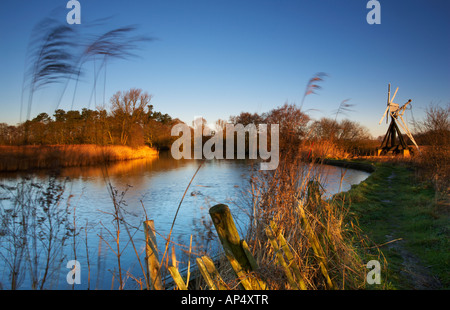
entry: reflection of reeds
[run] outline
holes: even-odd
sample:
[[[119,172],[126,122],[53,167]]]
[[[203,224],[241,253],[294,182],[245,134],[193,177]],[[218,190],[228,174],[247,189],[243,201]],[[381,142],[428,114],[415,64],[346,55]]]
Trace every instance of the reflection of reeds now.
[[[86,166],[121,161],[137,159],[157,157],[159,152],[153,148],[145,147],[134,148],[123,146],[108,146],[86,145],[56,145],[52,146],[0,146],[0,171],[19,171],[33,169]]]
[[[311,165],[307,166],[291,160],[290,162],[281,161],[278,169],[272,172],[260,171],[252,179],[251,203],[253,220],[248,235],[248,251],[257,259],[260,269],[256,273],[266,281],[268,289],[280,289],[295,288],[310,289],[329,289],[360,288],[364,286],[364,277],[366,269],[355,245],[358,241],[359,233],[348,219],[346,211],[340,204],[321,200],[320,184],[315,181],[310,181],[313,176],[315,180],[321,178]],[[111,287],[128,288],[133,286],[127,284],[127,279],[132,279],[141,289],[153,287],[141,261],[142,249],[139,245],[144,234],[141,226],[133,227],[127,221],[124,197],[127,190],[121,193],[112,186],[106,174],[105,178],[108,182],[108,188],[114,208],[111,212],[105,212],[112,221],[107,225],[107,221],[101,221],[101,228],[108,233],[104,236],[100,235],[100,244],[106,244],[108,249],[112,251],[118,262],[111,268],[112,276]],[[161,271],[168,271],[178,282],[179,287],[186,288],[196,286],[205,287],[197,271],[189,286],[191,256],[203,257],[204,254],[192,252],[192,237],[187,253],[188,280],[180,268],[180,262],[175,258],[174,244],[169,233],[167,237],[161,265]],[[210,282],[210,287],[236,288],[236,277],[231,277],[232,269],[223,266],[228,265],[215,260],[213,264],[202,258],[203,265],[210,274],[216,275],[214,287]],[[122,254],[130,244],[141,268],[142,275],[132,274],[122,259]],[[75,259],[83,259],[82,255],[78,258],[75,247],[81,228],[76,226],[75,208],[73,211],[74,221],[72,225],[68,224],[73,239]],[[288,282],[287,277],[281,266],[274,264],[275,255],[282,262],[281,255],[286,255],[287,263],[283,268],[291,268],[294,272]],[[88,269],[88,288],[90,279],[90,261],[86,235],[86,257]],[[162,277],[162,290],[171,284],[166,282],[166,277]],[[172,249],[172,266],[169,266],[169,248]],[[269,226],[273,230],[272,237],[266,234]],[[44,268],[52,272],[53,263]],[[276,238],[278,249],[273,245]],[[213,267],[217,262],[219,269]],[[99,251],[97,262],[101,256]],[[125,228],[126,236],[122,233]],[[97,278],[100,271],[98,267]]]
[[[50,177],[47,184],[37,184],[26,178],[13,187],[1,185],[2,194],[6,194],[5,199],[10,201],[6,204],[0,203],[0,231],[4,232],[0,236],[0,250],[1,264],[7,277],[1,280],[9,281],[8,285],[10,289],[18,289],[24,281],[28,281],[27,285],[33,289],[44,289],[57,274],[64,259],[63,248],[66,240],[74,232],[68,223],[69,205],[69,198],[66,204],[63,203],[64,183]]]

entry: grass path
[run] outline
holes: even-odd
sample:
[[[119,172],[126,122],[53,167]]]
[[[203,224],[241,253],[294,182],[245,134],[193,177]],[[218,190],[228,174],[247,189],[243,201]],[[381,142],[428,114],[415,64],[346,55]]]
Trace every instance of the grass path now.
[[[381,250],[386,260],[382,269],[382,276],[383,282],[379,288],[390,289],[446,289],[450,287],[449,281],[450,259],[449,234],[449,218],[448,207],[444,202],[437,199],[432,188],[415,182],[414,172],[406,166],[389,164],[378,164],[376,171],[364,182],[354,188],[347,194],[350,199],[350,209],[357,217],[362,230]]]

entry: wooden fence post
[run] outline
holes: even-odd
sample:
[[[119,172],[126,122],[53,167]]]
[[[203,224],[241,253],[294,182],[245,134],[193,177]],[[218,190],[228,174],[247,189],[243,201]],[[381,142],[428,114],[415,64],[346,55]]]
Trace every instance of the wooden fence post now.
[[[258,279],[251,279],[249,273],[256,271],[257,267],[256,261],[251,254],[245,241],[240,239],[239,234],[237,230],[231,213],[227,205],[219,204],[210,208],[209,212],[212,219],[220,240],[225,252],[225,254],[237,276],[241,281],[242,286],[246,289],[265,289],[266,285],[264,282]]]
[[[285,273],[290,284],[294,289],[306,290],[307,288],[302,276],[300,270],[298,266],[294,260],[294,256],[291,251],[284,237],[278,229],[276,224],[272,221],[269,226],[266,227],[266,234],[275,251],[278,260],[281,265],[285,271]],[[287,259],[286,263],[281,252],[285,252],[284,253]],[[296,282],[290,270],[291,268],[297,280]]]
[[[175,283],[180,290],[187,290],[187,286],[179,272],[177,268],[173,266],[170,266],[168,269]]]
[[[162,283],[161,276],[160,266],[157,247],[154,224],[154,220],[148,220],[144,222],[144,227],[146,243],[146,254],[147,270],[148,274],[147,278],[150,283],[150,287],[156,290],[163,290],[164,288]]]
[[[227,290],[227,288],[224,282],[218,272],[215,266],[213,261],[208,257],[206,256],[202,256],[201,258],[197,258],[196,261],[197,261],[197,265],[204,279],[211,290]]]

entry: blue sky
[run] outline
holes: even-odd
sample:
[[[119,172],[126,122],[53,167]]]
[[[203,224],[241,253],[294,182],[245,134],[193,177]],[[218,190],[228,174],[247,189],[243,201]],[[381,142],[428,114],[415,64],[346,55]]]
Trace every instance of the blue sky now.
[[[385,109],[388,83],[394,88],[399,87],[395,102],[402,104],[411,98],[413,109],[406,114],[408,121],[421,118],[427,105],[432,103],[445,105],[450,101],[450,2],[446,0],[381,0],[381,25],[370,25],[366,22],[367,0],[263,1],[250,1],[218,0],[152,1],[78,0],[81,4],[81,25],[70,25],[80,30],[87,29],[95,20],[109,18],[98,31],[129,25],[138,25],[138,32],[159,39],[145,44],[138,53],[139,57],[128,60],[116,60],[107,66],[106,85],[106,103],[115,91],[138,87],[153,95],[152,103],[157,110],[190,123],[197,116],[202,116],[211,122],[247,111],[260,113],[269,111],[285,103],[300,103],[308,81],[317,71],[329,74],[318,94],[307,96],[304,107],[313,118],[330,117],[343,100],[350,99],[353,111],[341,116],[357,121],[369,128],[374,136],[385,134],[387,124],[377,125]],[[47,0],[31,1],[1,0],[0,5],[0,122],[15,124],[24,119],[20,114],[22,86],[27,48],[33,27],[49,15],[64,22],[68,11],[65,0]],[[37,92],[33,101],[31,118],[43,111],[51,115],[56,107],[68,110],[71,106],[73,85],[69,84],[68,91],[58,107],[56,98],[61,86],[49,87]],[[78,89],[74,109],[93,108],[103,102],[103,78],[99,78],[96,95],[89,104],[89,95],[93,85],[93,62],[86,66],[86,74]]]

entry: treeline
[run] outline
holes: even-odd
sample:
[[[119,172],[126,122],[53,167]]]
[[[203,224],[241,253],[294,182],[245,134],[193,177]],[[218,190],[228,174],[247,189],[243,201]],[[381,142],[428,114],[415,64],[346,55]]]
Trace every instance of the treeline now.
[[[0,124],[0,145],[60,145],[83,144],[141,146],[146,145],[160,149],[170,149],[172,144],[178,137],[171,136],[171,128],[176,124],[182,122],[178,119],[173,119],[170,115],[155,111],[151,101],[151,95],[139,89],[134,88],[124,92],[119,91],[112,96],[109,108],[102,107],[95,110],[84,108],[80,111],[57,109],[52,116],[42,112],[34,118],[16,126]],[[295,104],[285,104],[268,112],[259,114],[255,113],[243,112],[236,116],[231,116],[228,121],[219,119],[212,130],[225,130],[226,123],[240,124],[244,125],[253,124],[257,127],[261,124],[278,124],[280,132],[279,137],[280,152],[298,151],[300,147],[307,145],[309,147],[327,142],[327,152],[330,148],[337,149],[355,155],[365,155],[374,150],[378,142],[372,138],[367,128],[357,123],[347,119],[339,121],[329,118],[323,118],[319,120],[313,120]],[[202,119],[202,126],[207,127],[207,121]]]
[[[256,124],[279,124],[280,133],[279,138],[280,152],[297,152],[302,149],[317,149],[318,146],[325,146],[325,152],[337,151],[354,155],[366,155],[374,151],[379,142],[373,139],[367,128],[356,122],[346,119],[340,121],[330,118],[322,118],[319,120],[313,120],[306,114],[295,104],[285,104],[266,113],[253,113],[243,112],[239,115],[230,117],[230,121],[235,124],[240,124],[247,125],[251,123]],[[222,121],[217,121],[216,126],[224,128],[226,122]]]
[[[107,145],[121,145],[137,147],[146,145],[160,150],[169,149],[178,136],[171,136],[171,128],[181,121],[159,111],[155,111],[151,101],[151,95],[139,89],[133,88],[127,91],[117,92],[111,97],[109,107],[99,107],[94,110],[84,108],[80,111],[58,109],[51,116],[46,113],[41,113],[32,119],[15,126],[0,123],[0,145],[69,145],[84,144]],[[223,139],[226,139],[226,123],[247,125],[254,124],[257,129],[259,124],[279,124],[279,147],[281,153],[295,152],[308,152],[320,157],[333,157],[374,155],[380,144],[379,139],[374,139],[365,126],[347,119],[340,120],[325,117],[314,121],[295,104],[285,104],[265,113],[257,113],[243,112],[226,120],[217,120],[211,131],[223,130]],[[449,107],[444,108],[431,106],[427,110],[426,120],[418,123],[414,134],[419,145],[432,145],[440,149],[436,154],[447,153],[441,148],[449,146]],[[201,122],[201,127],[207,127],[208,122],[204,118]],[[197,125],[193,122],[191,130]],[[204,142],[210,138],[205,135]],[[248,135],[246,139],[248,148]]]
[[[101,107],[94,110],[84,108],[80,111],[57,109],[52,116],[42,112],[34,118],[15,126],[0,123],[0,145],[50,145],[85,144],[108,145],[123,145],[135,147],[146,145],[160,149],[169,148],[173,139],[170,134],[171,127],[180,121],[158,111],[154,111],[154,107],[150,103],[152,96],[140,89],[131,89],[127,91],[115,93],[110,101],[110,108]]]
[[[313,120],[296,105],[287,103],[283,105],[264,113],[258,113],[242,112],[238,115],[230,116],[228,121],[221,119],[217,120],[213,126],[208,126],[209,122],[203,118],[193,122],[191,130],[199,132],[208,132],[212,135],[220,131],[223,138],[223,149],[225,155],[227,134],[226,125],[230,123],[234,125],[240,124],[244,126],[249,130],[248,125],[252,124],[257,131],[261,130],[258,125],[263,124],[267,125],[267,144],[270,149],[270,125],[279,124],[279,150],[281,154],[288,154],[296,155],[303,151],[315,151],[317,156],[363,155],[368,155],[376,152],[376,148],[380,142],[372,138],[367,128],[356,122],[346,119],[339,121],[329,118],[323,118],[319,120]],[[248,151],[249,145],[249,133],[245,132],[246,151]],[[203,144],[211,137],[207,135],[203,135]],[[234,132],[235,138],[236,140],[236,132]],[[193,139],[193,133],[190,138]]]

